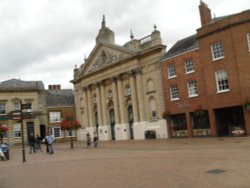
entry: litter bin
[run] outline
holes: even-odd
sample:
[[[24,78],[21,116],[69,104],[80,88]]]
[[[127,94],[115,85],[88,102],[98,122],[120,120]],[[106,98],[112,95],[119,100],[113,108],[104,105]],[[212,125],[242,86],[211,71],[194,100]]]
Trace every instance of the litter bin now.
[[[8,145],[4,144],[3,143],[1,147],[7,161],[8,159],[9,161],[9,149]]]

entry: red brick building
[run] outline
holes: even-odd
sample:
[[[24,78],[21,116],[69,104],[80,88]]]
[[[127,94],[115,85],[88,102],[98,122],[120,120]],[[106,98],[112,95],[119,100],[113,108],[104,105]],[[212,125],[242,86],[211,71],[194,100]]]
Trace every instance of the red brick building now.
[[[250,109],[248,110],[245,105],[250,96],[250,9],[237,14],[211,19],[210,9],[202,0],[199,7],[202,27],[198,29],[196,34],[188,37],[177,42],[164,56],[161,61],[163,80],[163,84],[165,99],[165,107],[166,111],[163,115],[167,118],[170,137],[174,137],[185,136],[189,137],[200,136],[230,136],[234,133],[240,132],[250,136]]]

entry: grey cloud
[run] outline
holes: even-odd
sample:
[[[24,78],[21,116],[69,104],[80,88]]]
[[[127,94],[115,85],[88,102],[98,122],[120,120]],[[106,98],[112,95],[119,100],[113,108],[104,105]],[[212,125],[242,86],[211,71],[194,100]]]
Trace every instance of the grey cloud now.
[[[178,40],[193,34],[199,25],[198,0],[192,0],[188,1],[178,0],[174,1],[170,0],[131,0],[127,1],[121,0],[76,0],[72,1],[66,0],[0,0],[0,69],[1,81],[13,78],[27,79],[31,79],[35,78],[40,79],[46,84],[52,81],[70,87],[69,81],[73,76],[73,68],[76,63],[78,67],[83,61],[84,55],[88,55],[94,46],[96,37],[101,26],[102,16],[105,13],[107,26],[115,32],[117,43],[122,45],[129,40],[130,32],[132,28],[135,38],[138,39],[153,32],[153,25],[156,24],[161,32],[164,44],[170,46]],[[249,0],[241,0],[241,3],[228,0],[215,1],[213,0],[205,0],[213,12],[219,12],[222,16],[224,11],[230,12],[243,10],[250,5]]]

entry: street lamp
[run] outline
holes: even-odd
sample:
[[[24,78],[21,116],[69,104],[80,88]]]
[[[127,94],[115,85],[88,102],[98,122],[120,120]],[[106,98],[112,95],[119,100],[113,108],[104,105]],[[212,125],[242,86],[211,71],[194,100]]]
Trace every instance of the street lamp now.
[[[25,162],[26,162],[25,150],[24,139],[24,135],[23,122],[23,118],[22,105],[22,101],[21,103],[20,107],[21,105],[21,108],[20,112],[21,110],[20,116],[21,114],[21,132],[22,146],[22,161]]]
[[[21,124],[21,131],[22,147],[22,161],[25,162],[26,162],[25,150],[24,135],[23,120],[24,118],[28,118],[31,117],[32,114],[31,109],[31,104],[22,104],[22,100],[20,103],[20,108]]]

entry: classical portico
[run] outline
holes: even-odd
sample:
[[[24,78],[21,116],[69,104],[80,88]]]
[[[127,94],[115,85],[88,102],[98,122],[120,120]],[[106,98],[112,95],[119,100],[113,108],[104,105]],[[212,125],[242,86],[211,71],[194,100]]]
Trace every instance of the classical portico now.
[[[131,37],[131,40],[122,46],[115,44],[114,39],[114,32],[109,29],[106,25],[105,17],[104,16],[101,28],[96,39],[96,44],[89,56],[82,65],[74,70],[74,79],[72,82],[75,88],[75,95],[77,119],[81,122],[82,127],[79,131],[79,138],[84,139],[87,132],[91,133],[98,132],[100,140],[117,140],[140,139],[145,139],[145,134],[150,131],[155,134],[155,138],[167,138],[167,131],[166,122],[161,115],[164,110],[161,77],[161,73],[159,63],[159,59],[165,51],[165,46],[161,44],[160,32],[155,29],[150,35],[138,40]]]

